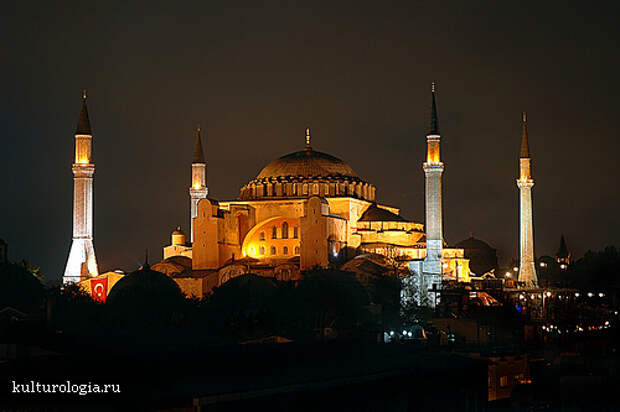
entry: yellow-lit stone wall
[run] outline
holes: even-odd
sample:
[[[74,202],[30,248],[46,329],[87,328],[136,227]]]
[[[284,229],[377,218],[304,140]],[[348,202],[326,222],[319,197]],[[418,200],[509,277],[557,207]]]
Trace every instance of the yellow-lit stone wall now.
[[[192,257],[192,249],[190,246],[180,245],[170,245],[163,248],[163,258],[164,260],[170,257],[177,256],[183,256],[187,257],[191,259]]]
[[[97,279],[101,279],[106,277],[108,278],[107,283],[107,287],[106,296],[109,295],[110,291],[113,287],[119,280],[126,275],[116,272],[110,271],[94,277],[83,280],[77,283],[80,288],[90,295],[92,295],[91,284],[91,280]]]
[[[196,270],[209,269],[217,269],[220,265],[220,252],[219,243],[220,235],[219,226],[222,219],[218,216],[216,203],[212,203],[210,199],[201,199],[198,203],[198,211],[197,216],[194,220],[194,231],[195,237],[192,249],[192,269]]]
[[[301,235],[301,242],[300,269],[305,270],[310,269],[316,266],[321,267],[327,266],[329,262],[328,257],[328,229],[327,216],[322,214],[324,200],[318,197],[312,197],[307,200],[304,216],[300,219]]]

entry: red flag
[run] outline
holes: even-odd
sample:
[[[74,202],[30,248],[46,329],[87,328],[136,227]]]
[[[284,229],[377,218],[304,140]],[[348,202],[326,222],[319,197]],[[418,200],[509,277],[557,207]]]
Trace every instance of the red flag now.
[[[104,303],[107,297],[108,283],[108,279],[106,275],[105,277],[96,279],[90,279],[91,287],[91,295],[94,301]]]

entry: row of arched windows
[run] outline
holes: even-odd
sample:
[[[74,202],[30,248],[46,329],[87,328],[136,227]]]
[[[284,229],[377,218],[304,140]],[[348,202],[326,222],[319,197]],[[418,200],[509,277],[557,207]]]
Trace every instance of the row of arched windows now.
[[[366,198],[364,199],[374,200],[376,189],[371,184],[364,182],[347,182],[324,182],[302,183],[297,182],[291,183],[265,183],[248,185],[245,189],[243,195],[248,198],[272,197],[287,196],[306,196],[310,195],[331,196],[352,196]]]
[[[283,222],[281,228],[281,237],[279,238],[285,239],[289,239],[289,226],[287,222]],[[278,229],[276,225],[272,227],[271,239],[278,239]],[[297,239],[299,236],[298,226],[293,226],[293,239]],[[261,231],[259,235],[259,240],[263,241],[267,239],[264,231]]]
[[[271,246],[270,249],[270,255],[276,255],[278,254],[277,247],[275,246]],[[260,246],[259,249],[259,255],[263,255],[263,257],[266,253],[266,249],[265,246]],[[289,254],[289,250],[288,246],[283,246],[282,251],[282,255],[287,255]],[[294,249],[294,254],[297,255],[299,254],[299,246],[295,246]]]

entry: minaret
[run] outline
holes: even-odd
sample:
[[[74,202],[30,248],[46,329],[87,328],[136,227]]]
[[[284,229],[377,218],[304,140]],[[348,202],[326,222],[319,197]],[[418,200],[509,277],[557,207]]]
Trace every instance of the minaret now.
[[[525,283],[526,287],[537,287],[538,283],[534,259],[534,251],[532,209],[532,199],[531,190],[534,184],[531,174],[531,161],[529,149],[527,129],[527,119],[525,111],[523,114],[522,138],[520,156],[520,176],[517,183],[520,193],[520,264],[518,280]]]
[[[192,173],[191,186],[189,190],[190,198],[190,228],[191,226],[190,237],[192,244],[194,240],[193,220],[197,215],[197,205],[200,200],[207,197],[208,193],[208,189],[206,185],[206,164],[200,136],[201,132],[200,124],[196,127],[195,137],[196,137],[193,155],[192,166]]]
[[[442,265],[441,261],[443,245],[442,220],[442,174],[444,170],[444,166],[440,158],[440,135],[439,133],[435,91],[435,84],[433,81],[432,86],[432,108],[430,129],[427,135],[427,159],[423,164],[423,168],[425,175],[425,195],[426,249],[426,257],[424,261],[423,270],[424,274],[428,274],[433,275],[432,284],[441,283]]]
[[[561,236],[559,249],[558,250],[556,254],[556,260],[559,264],[563,264],[566,265],[570,264],[570,260],[571,254],[568,249],[567,246],[564,235],[562,234]],[[563,269],[567,267],[566,266],[560,268],[562,268]]]
[[[73,208],[73,239],[63,279],[64,284],[72,283],[98,275],[97,263],[93,243],[93,177],[95,166],[92,160],[92,133],[88,115],[86,90],[84,90],[81,110],[75,134],[75,158],[72,168],[74,185]]]

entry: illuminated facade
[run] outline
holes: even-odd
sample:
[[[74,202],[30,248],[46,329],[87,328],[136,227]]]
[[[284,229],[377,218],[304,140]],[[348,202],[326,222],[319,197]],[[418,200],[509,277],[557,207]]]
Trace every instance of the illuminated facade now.
[[[523,113],[523,121],[522,138],[520,156],[520,176],[517,180],[517,185],[520,192],[520,263],[518,280],[525,283],[526,287],[537,287],[538,283],[534,258],[534,248],[532,210],[532,197],[531,190],[534,184],[531,173],[531,162],[528,139],[526,113]]]
[[[197,290],[208,291],[232,278],[248,272],[284,280],[299,279],[301,271],[317,267],[337,266],[360,254],[377,253],[403,263],[414,260],[420,262],[427,257],[427,235],[423,224],[409,221],[399,215],[399,208],[376,203],[376,187],[358,176],[350,166],[339,158],[314,150],[311,144],[310,130],[306,129],[304,150],[286,155],[271,162],[261,170],[255,178],[241,188],[239,199],[231,201],[218,201],[205,196],[197,201],[193,224],[194,238],[191,248],[179,237],[180,227],[173,232],[172,245],[164,247],[164,259],[161,263],[162,270],[168,271],[186,293],[195,295]],[[444,267],[443,274],[452,280],[469,281],[469,267],[461,249],[444,248],[442,238],[433,253],[440,254],[437,260]],[[191,268],[178,265],[178,255],[191,258]],[[439,225],[432,236],[441,236],[441,223]]]
[[[63,284],[78,282],[98,275],[98,268],[93,243],[93,177],[95,166],[92,157],[92,133],[88,117],[86,91],[84,91],[81,111],[75,134],[75,155],[72,169],[74,185],[73,206],[73,233],[71,247],[63,278]]]

